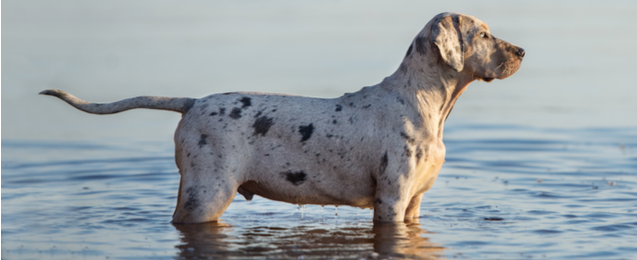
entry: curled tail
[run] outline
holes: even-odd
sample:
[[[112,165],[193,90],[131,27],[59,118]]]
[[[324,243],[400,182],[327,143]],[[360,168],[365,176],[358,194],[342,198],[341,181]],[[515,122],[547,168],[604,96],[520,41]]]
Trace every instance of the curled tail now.
[[[54,96],[59,98],[78,109],[88,113],[97,114],[113,114],[131,109],[140,108],[166,110],[178,112],[184,114],[194,105],[195,99],[191,98],[158,97],[156,96],[142,96],[130,98],[110,103],[91,103],[78,98],[64,91],[53,89],[49,89],[41,92],[38,94]]]

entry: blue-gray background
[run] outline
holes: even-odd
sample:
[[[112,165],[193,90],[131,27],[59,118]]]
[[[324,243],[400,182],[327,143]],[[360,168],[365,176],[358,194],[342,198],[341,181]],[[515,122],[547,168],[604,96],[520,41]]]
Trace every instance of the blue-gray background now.
[[[46,139],[145,138],[161,140],[169,139],[179,118],[177,114],[153,111],[134,111],[115,116],[100,117],[79,113],[57,100],[35,95],[44,88],[59,88],[91,101],[107,102],[137,95],[154,95],[200,97],[214,93],[239,90],[284,93],[323,97],[333,97],[378,83],[397,68],[411,40],[434,15],[443,11],[461,12],[478,17],[489,25],[494,35],[525,48],[527,55],[520,70],[508,80],[472,84],[455,107],[449,121],[509,124],[549,127],[600,127],[637,126],[637,89],[634,84],[637,33],[636,3],[629,1],[410,1],[389,2],[375,1],[324,1],[319,3],[290,1],[187,1],[3,1],[2,17],[2,139]]]

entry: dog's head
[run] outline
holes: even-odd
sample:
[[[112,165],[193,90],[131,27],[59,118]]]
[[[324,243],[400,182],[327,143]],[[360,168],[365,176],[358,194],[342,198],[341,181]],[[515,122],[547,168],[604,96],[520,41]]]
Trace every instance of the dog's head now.
[[[441,13],[433,18],[414,41],[410,49],[414,47],[417,52],[431,58],[437,58],[457,72],[469,74],[474,78],[489,82],[496,78],[503,79],[511,75],[517,71],[525,54],[524,49],[497,38],[491,34],[487,25],[475,17],[456,13]],[[434,54],[428,53],[429,48]]]

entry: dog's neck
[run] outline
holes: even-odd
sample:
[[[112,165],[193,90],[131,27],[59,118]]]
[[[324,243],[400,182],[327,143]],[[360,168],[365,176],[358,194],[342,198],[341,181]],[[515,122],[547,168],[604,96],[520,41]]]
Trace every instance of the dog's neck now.
[[[444,128],[444,124],[456,101],[461,94],[465,91],[467,87],[475,78],[465,71],[457,72],[439,59],[421,58],[423,56],[417,55],[408,55],[403,61],[397,71],[385,79],[379,84],[384,88],[390,91],[396,91],[410,104],[416,109],[423,122],[414,122],[426,128],[425,130],[441,139]],[[437,64],[430,64],[432,60]]]

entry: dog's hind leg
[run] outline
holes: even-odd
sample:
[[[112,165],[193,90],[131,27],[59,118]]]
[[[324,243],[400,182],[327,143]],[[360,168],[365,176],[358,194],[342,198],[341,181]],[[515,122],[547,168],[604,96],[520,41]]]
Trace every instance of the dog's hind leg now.
[[[183,130],[177,140],[184,140],[176,143],[175,159],[181,176],[180,181],[177,203],[173,217],[172,223],[197,223],[217,221],[227,208],[235,197],[239,184],[231,173],[227,172],[227,167],[219,166],[225,163],[219,157],[210,155],[212,152],[210,144],[203,145],[202,139],[187,138]],[[198,147],[195,149],[184,149],[187,147]]]
[[[179,189],[177,206],[173,215],[172,223],[200,223],[217,221],[229,206],[236,194],[238,186],[233,180],[219,177],[218,179],[210,180],[194,177],[191,173],[190,178],[185,177],[188,173],[183,171],[180,183]]]

